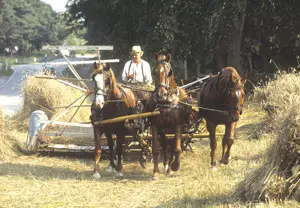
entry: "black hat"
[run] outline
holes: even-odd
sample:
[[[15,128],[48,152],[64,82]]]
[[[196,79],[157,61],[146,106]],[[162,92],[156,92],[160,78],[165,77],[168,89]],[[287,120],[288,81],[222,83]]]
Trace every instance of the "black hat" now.
[[[162,50],[160,51],[154,55],[155,60],[158,60],[159,56],[164,55],[166,58],[164,61],[170,62],[171,60],[171,54],[169,52]]]

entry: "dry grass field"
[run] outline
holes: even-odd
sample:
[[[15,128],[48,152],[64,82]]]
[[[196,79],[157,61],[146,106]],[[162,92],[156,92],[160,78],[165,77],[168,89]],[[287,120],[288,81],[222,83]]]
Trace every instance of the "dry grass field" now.
[[[177,174],[170,176],[161,175],[159,180],[155,181],[151,180],[152,164],[148,164],[146,169],[141,168],[137,161],[126,161],[124,167],[125,174],[123,178],[117,178],[107,171],[109,161],[103,160],[101,164],[102,169],[101,173],[102,177],[98,182],[92,179],[93,163],[93,155],[74,155],[44,156],[32,155],[28,156],[20,154],[7,157],[0,162],[0,183],[1,207],[104,207],[295,207],[299,205],[294,201],[290,201],[280,204],[271,201],[269,204],[257,203],[244,203],[231,195],[238,183],[245,179],[249,173],[262,165],[265,159],[265,151],[273,141],[274,136],[270,133],[264,133],[262,124],[266,114],[258,108],[250,104],[238,125],[235,143],[232,150],[232,160],[228,166],[219,166],[216,172],[211,171],[209,163],[209,151],[208,138],[193,144],[194,152],[183,152],[181,169]],[[25,139],[25,134],[14,134],[21,146]]]
[[[243,114],[236,130],[236,138],[232,148],[231,159],[229,165],[218,166],[218,170],[213,172],[210,168],[210,151],[208,139],[202,139],[193,144],[193,152],[184,152],[182,155],[181,168],[179,172],[171,176],[167,176],[161,173],[159,180],[151,180],[153,165],[149,163],[144,170],[136,160],[126,160],[124,164],[124,177],[120,178],[108,172],[108,160],[102,160],[100,164],[101,168],[101,179],[97,181],[93,179],[93,155],[64,154],[54,155],[27,155],[22,153],[23,145],[27,135],[18,131],[9,132],[6,121],[1,120],[0,151],[0,207],[127,207],[253,207],[300,207],[299,201],[291,200],[280,201],[271,200],[266,203],[257,201],[244,202],[237,196],[236,191],[240,184],[247,179],[249,175],[263,166],[267,160],[267,150],[274,144],[276,136],[273,129],[269,127],[268,116],[262,109],[260,104],[252,101],[246,101]],[[218,141],[218,154],[220,159],[221,149],[221,137]]]

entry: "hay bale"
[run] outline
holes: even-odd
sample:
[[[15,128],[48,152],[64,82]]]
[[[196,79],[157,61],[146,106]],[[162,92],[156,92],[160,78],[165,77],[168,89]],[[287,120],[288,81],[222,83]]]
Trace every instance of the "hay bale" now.
[[[256,101],[261,103],[263,108],[272,116],[285,111],[290,107],[290,103],[299,102],[300,98],[299,94],[300,90],[300,85],[298,84],[300,80],[300,73],[290,73],[278,72],[275,77],[275,80],[270,81],[265,86],[257,87],[254,91],[253,99]]]
[[[296,112],[290,112],[286,119],[282,124],[282,130],[271,147],[266,155],[267,159],[262,167],[254,172],[244,181],[239,185],[235,193],[236,196],[246,201],[268,201],[273,200],[278,201],[282,201],[286,199],[300,199],[299,191],[300,187],[300,160],[299,162],[300,154],[300,114],[293,114]]]
[[[300,200],[300,93],[300,85],[299,87],[300,78],[299,74],[294,73],[290,74],[283,74],[277,77],[277,79],[267,85],[265,89],[261,88],[258,92],[259,95],[257,100],[277,107],[274,112],[269,114],[273,119],[271,124],[277,126],[278,131],[278,135],[273,144],[268,151],[266,155],[266,160],[262,167],[252,173],[243,181],[239,184],[234,194],[234,195],[245,201],[282,201],[286,199],[293,199]],[[259,99],[263,97],[263,101]]]
[[[15,137],[13,137],[13,134],[9,132],[9,130],[5,128],[5,122],[3,116],[1,108],[0,111],[0,161],[9,159],[10,158],[18,155],[20,147]]]

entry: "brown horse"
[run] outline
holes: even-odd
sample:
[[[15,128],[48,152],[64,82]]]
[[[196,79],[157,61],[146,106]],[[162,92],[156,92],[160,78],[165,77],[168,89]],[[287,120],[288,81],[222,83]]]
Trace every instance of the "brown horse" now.
[[[234,142],[234,133],[236,126],[237,122],[239,118],[242,113],[244,98],[245,93],[244,92],[243,87],[247,80],[247,73],[245,73],[242,78],[233,67],[226,67],[220,72],[216,75],[210,77],[200,90],[199,95],[198,105],[199,109],[199,118],[204,118],[206,121],[206,126],[209,133],[211,153],[211,165],[212,169],[216,170],[216,150],[217,146],[216,137],[216,127],[221,124],[225,126],[225,133],[222,142],[223,151],[222,152],[222,157],[220,162],[224,164],[228,164],[230,157],[230,151],[231,147]]]
[[[171,68],[170,62],[166,61],[158,61],[155,68],[156,76],[156,88],[148,104],[148,111],[159,110],[160,112],[160,116],[150,117],[149,119],[151,123],[152,135],[152,149],[154,166],[153,175],[153,179],[156,179],[159,171],[158,165],[159,147],[159,143],[162,148],[164,153],[164,166],[166,173],[179,170],[180,164],[180,155],[182,151],[181,146],[181,139],[185,122],[189,119],[191,108],[187,105],[182,104],[187,99],[187,95],[184,89],[178,88]],[[174,139],[168,140],[165,135],[166,132],[176,133]],[[169,151],[168,147],[171,147],[171,154]]]
[[[111,119],[116,117],[123,116],[135,113],[136,105],[136,99],[134,95],[130,89],[121,87],[117,84],[115,76],[112,70],[109,65],[104,63],[100,64],[94,63],[95,70],[92,77],[95,82],[95,99],[93,103],[91,108],[92,112],[91,119],[93,126],[94,131],[95,147],[95,155],[94,178],[100,179],[99,164],[101,156],[101,150],[100,140],[103,133],[104,133],[108,140],[108,144],[110,152],[110,163],[111,167],[115,168],[118,176],[123,176],[122,171],[122,147],[125,140],[125,134],[131,133],[126,126],[124,121],[110,124],[100,125],[96,125],[95,122],[101,120]],[[112,134],[116,134],[117,139],[116,142],[117,165],[116,166],[113,157],[113,143]]]

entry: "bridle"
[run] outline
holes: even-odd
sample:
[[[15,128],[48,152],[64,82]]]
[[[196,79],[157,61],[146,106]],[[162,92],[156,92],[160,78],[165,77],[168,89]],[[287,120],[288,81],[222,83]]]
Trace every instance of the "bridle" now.
[[[96,95],[102,95],[106,96],[107,94],[106,95],[105,81],[104,74],[102,73],[97,73],[94,78],[94,79],[96,83],[96,89],[95,91]],[[103,79],[101,80],[102,86],[99,86],[97,81],[100,79]],[[99,75],[102,75],[100,78]]]
[[[162,65],[162,66],[159,71],[159,73],[164,73],[164,79],[162,82],[161,76],[159,80],[160,82],[158,85],[158,87],[166,87],[164,88],[169,89],[170,87],[170,82],[169,77],[171,76],[172,70],[171,72],[171,67],[170,63],[165,61],[162,61],[158,64]],[[166,82],[163,82],[164,81]]]
[[[94,82],[95,80],[95,92],[96,98],[99,94],[100,95],[104,96],[104,101],[108,95],[107,89],[106,86],[106,76],[109,76],[109,73],[106,71],[104,69],[102,64],[101,63],[95,71],[93,77]],[[100,86],[99,84],[100,82]]]

